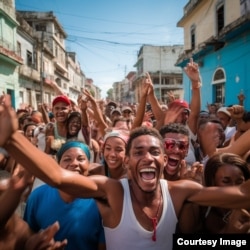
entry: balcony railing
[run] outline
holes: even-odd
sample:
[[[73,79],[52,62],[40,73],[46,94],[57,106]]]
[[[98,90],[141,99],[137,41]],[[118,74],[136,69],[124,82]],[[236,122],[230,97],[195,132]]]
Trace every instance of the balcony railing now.
[[[10,58],[11,59],[16,61],[21,64],[23,63],[23,59],[18,55],[16,51],[17,51],[15,46],[6,40],[2,37],[0,39],[0,53]]]

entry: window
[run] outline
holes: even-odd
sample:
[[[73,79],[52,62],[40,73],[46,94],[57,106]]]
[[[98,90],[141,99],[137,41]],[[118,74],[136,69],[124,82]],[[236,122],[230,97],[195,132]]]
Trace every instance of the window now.
[[[178,79],[176,80],[178,85],[182,85],[183,83],[182,84],[182,79]]]
[[[221,68],[218,68],[214,74],[213,79],[212,85],[213,83],[213,96],[214,94],[213,100],[215,103],[219,103],[224,104],[225,100],[225,85],[226,79],[224,70]]]
[[[164,77],[164,81],[163,81],[165,85],[169,85],[170,83],[170,79],[166,77],[165,79]]]
[[[55,57],[58,57],[58,48],[56,44],[55,45]]]
[[[158,77],[154,77],[153,80],[153,84],[159,84],[159,82],[160,82]]]
[[[224,5],[223,3],[218,5],[216,10],[217,22],[217,33],[218,33],[223,29],[224,25]]]
[[[46,25],[44,24],[36,24],[35,27],[36,31],[46,31]]]
[[[34,52],[33,55],[33,68],[36,69],[37,69],[37,52]]]
[[[17,42],[17,55],[20,56],[21,56],[21,43],[19,42]]]
[[[225,91],[224,84],[216,84],[214,87],[215,94],[215,98],[214,99],[215,103],[219,103],[224,104],[225,100]]]
[[[32,54],[31,52],[27,50],[26,53],[26,63],[28,66],[32,66],[33,65],[33,61]]]
[[[196,45],[195,42],[196,38],[195,40],[195,27],[196,26],[192,25],[190,34],[191,40],[191,49],[194,50]]]
[[[19,100],[20,104],[24,103],[24,93],[21,91],[19,91]]]
[[[250,12],[250,0],[240,0],[241,11],[241,15],[245,15]]]
[[[35,94],[36,98],[36,103],[38,103],[36,104],[41,103],[41,93],[40,92],[36,92]]]
[[[61,79],[60,78],[56,78],[56,80],[55,80],[58,86],[61,87],[62,87]]]
[[[215,74],[213,80],[215,81],[219,81],[225,78],[224,73],[222,69],[218,69]]]

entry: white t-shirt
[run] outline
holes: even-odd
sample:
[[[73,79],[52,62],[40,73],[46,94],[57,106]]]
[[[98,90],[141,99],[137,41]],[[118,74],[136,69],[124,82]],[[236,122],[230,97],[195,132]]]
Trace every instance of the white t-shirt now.
[[[174,208],[170,194],[168,189],[168,185],[167,181],[162,179],[160,180],[163,199],[163,209],[161,217],[156,227],[156,241],[152,240],[153,231],[148,231],[138,222],[136,217],[134,213],[133,206],[131,200],[131,196],[129,188],[128,180],[125,178],[120,180],[124,189],[123,208],[121,219],[119,224],[114,228],[104,227],[106,242],[107,249],[112,250],[155,250],[153,249],[162,250],[172,250],[172,238],[175,231],[178,220],[176,216]]]
[[[34,137],[37,137],[37,146],[40,150],[44,152],[46,144],[46,138],[45,133],[46,125],[40,125],[36,127],[34,131]]]

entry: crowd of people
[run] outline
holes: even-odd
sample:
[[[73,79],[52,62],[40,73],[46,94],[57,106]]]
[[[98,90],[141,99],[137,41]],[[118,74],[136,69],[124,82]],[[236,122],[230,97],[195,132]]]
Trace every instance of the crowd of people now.
[[[250,232],[250,141],[248,140],[250,132],[250,113],[244,109],[244,97],[241,93],[238,97],[239,103],[226,107],[216,104],[207,105],[207,110],[201,110],[201,98],[202,84],[198,66],[191,58],[184,71],[190,80],[192,88],[192,97],[190,103],[174,98],[174,93],[169,92],[169,103],[160,103],[155,96],[153,83],[148,72],[142,80],[139,105],[123,104],[112,101],[96,100],[88,90],[83,90],[76,103],[71,100],[58,88],[58,94],[50,105],[41,104],[37,110],[27,109],[13,110],[9,96],[4,94],[0,98],[0,202],[5,205],[0,207],[0,249],[26,249],[30,250],[49,249],[110,249],[172,249],[174,233],[205,233],[210,234],[233,233],[246,234]]]

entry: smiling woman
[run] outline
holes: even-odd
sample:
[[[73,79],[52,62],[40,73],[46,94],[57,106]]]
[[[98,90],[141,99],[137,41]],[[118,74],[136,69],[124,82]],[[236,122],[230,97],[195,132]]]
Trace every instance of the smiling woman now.
[[[51,187],[47,185],[42,185],[34,190],[29,197],[27,203],[24,218],[35,232],[47,227],[51,221],[59,221],[61,227],[56,235],[56,239],[66,238],[68,241],[67,249],[81,249],[85,248],[92,249],[101,249],[97,247],[103,247],[105,242],[104,237],[104,233],[98,209],[93,199],[76,199],[72,196],[64,192]],[[75,173],[77,175],[82,175],[87,176],[88,174],[90,155],[89,147],[81,141],[76,141],[72,140],[64,143],[57,153],[57,158],[58,162],[62,168]]]
[[[108,176],[115,179],[120,179],[126,177],[127,177],[127,170],[124,165],[125,152],[125,148],[128,140],[129,138],[129,131],[122,129],[114,129],[108,132],[107,132],[104,138],[104,141],[102,149],[103,157],[103,162],[106,174]]]

